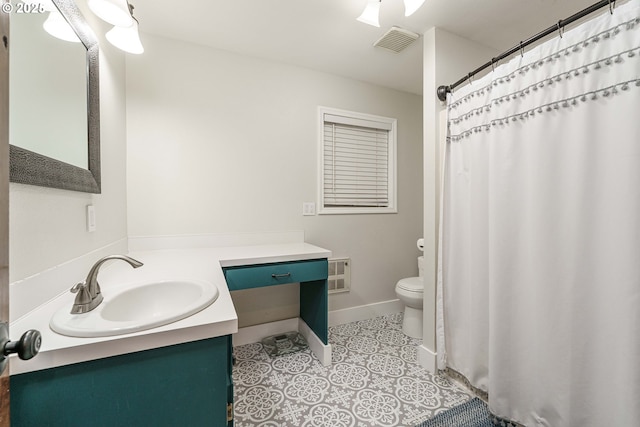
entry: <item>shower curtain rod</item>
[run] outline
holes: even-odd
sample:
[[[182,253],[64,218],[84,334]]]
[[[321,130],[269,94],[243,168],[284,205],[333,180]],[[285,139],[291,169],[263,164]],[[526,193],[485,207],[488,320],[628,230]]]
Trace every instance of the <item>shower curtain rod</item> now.
[[[566,25],[570,24],[606,6],[609,6],[612,14],[615,4],[615,0],[602,0],[589,7],[563,20],[558,21],[558,23],[535,35],[524,41],[522,41],[516,46],[498,56],[493,58],[488,62],[479,67],[467,75],[451,85],[447,86],[439,86],[437,89],[437,95],[439,100],[446,101],[447,94],[460,85],[469,80],[476,74],[489,67],[493,66],[501,60],[517,52],[521,52],[524,48],[549,35],[557,31],[561,33]]]

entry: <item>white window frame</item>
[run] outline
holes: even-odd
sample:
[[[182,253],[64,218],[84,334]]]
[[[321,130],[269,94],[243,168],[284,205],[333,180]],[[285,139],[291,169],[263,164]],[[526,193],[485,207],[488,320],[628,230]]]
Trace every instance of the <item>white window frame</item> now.
[[[318,165],[318,201],[318,214],[380,214],[397,213],[397,120],[398,119],[320,106],[318,110],[318,144],[319,148]],[[326,207],[324,190],[325,152],[324,135],[325,115],[338,116],[345,119],[345,123],[352,122],[362,127],[381,128],[375,124],[383,124],[388,129],[387,177],[388,207],[359,207],[355,206],[345,207]]]

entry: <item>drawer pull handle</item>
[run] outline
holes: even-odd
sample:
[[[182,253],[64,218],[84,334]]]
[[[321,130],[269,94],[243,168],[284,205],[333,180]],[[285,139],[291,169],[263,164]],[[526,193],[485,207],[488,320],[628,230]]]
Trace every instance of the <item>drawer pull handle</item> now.
[[[289,277],[291,276],[291,273],[289,272],[285,274],[272,274],[271,277],[275,279]]]

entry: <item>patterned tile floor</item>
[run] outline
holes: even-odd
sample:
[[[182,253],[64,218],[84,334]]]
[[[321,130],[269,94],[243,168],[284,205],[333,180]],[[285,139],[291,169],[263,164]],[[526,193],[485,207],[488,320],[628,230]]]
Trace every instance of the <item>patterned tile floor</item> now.
[[[446,376],[430,374],[417,364],[417,347],[422,341],[410,338],[402,333],[402,312],[329,328],[329,340],[332,345],[332,365],[324,368],[309,349],[283,356],[270,357],[258,342],[233,348],[237,362],[233,372],[235,391],[235,427],[257,426],[270,427],[321,427],[414,426],[439,412],[469,400],[472,396]]]

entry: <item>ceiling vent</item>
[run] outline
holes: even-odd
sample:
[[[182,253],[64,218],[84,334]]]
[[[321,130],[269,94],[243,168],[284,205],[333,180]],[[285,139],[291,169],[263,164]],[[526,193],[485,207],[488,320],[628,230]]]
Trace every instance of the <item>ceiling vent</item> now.
[[[413,32],[399,27],[393,26],[379,39],[374,44],[375,47],[380,47],[398,53],[402,51],[420,37],[419,34]]]

